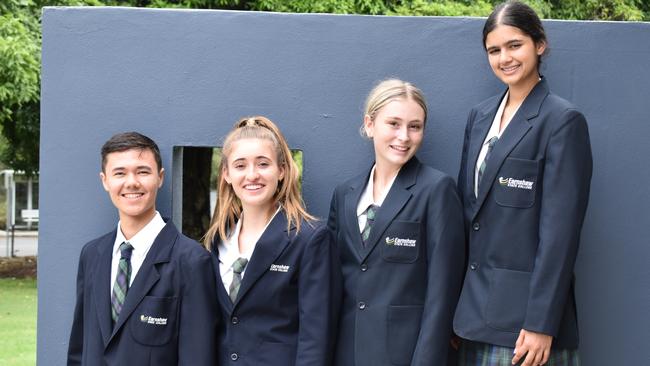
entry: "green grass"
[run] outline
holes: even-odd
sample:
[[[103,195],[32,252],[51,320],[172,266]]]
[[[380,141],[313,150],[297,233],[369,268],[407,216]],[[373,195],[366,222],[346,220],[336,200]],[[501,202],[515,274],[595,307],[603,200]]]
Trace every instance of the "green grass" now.
[[[0,278],[0,365],[7,366],[15,366],[36,365],[36,328],[37,300],[36,279],[22,279]]]

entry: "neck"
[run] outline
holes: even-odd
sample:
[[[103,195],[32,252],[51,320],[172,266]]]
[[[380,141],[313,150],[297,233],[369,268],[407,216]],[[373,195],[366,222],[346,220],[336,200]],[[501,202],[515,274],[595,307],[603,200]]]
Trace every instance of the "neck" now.
[[[507,103],[508,106],[513,105],[518,105],[522,103],[531,91],[540,80],[538,74],[534,73],[534,78],[519,85],[509,85],[509,97]]]
[[[376,202],[384,191],[389,183],[391,181],[395,178],[402,166],[397,166],[386,164],[381,164],[378,160],[375,165],[375,168],[373,180],[373,197]]]
[[[152,209],[152,212],[146,214],[139,217],[120,217],[120,229],[125,238],[125,239],[129,240],[139,232],[143,228],[155,217],[156,211]]]
[[[249,233],[257,232],[261,232],[268,223],[271,218],[277,209],[277,205],[269,205],[264,207],[250,207],[244,206],[243,209],[241,218],[243,219],[240,234],[244,232]]]

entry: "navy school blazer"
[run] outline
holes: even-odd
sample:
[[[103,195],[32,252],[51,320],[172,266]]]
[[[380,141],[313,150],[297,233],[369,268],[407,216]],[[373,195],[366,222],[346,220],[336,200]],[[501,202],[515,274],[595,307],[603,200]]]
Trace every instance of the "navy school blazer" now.
[[[546,80],[542,79],[532,90],[512,119],[492,151],[476,198],[474,192],[474,172],[479,152],[504,94],[490,98],[471,110],[466,129],[458,185],[464,207],[465,228],[469,243],[469,258],[463,287],[454,321],[454,330],[463,338],[513,348],[521,329],[552,335],[554,348],[576,348],[578,344],[577,320],[573,287],[573,271],[582,224],[587,205],[592,171],[592,159],[586,119],[569,102],[549,92]]]
[[[77,280],[77,297],[68,353],[68,365],[108,366],[113,365],[211,365],[216,365],[217,309],[214,278],[210,253],[196,242],[179,233],[171,221],[167,222],[151,247],[127,294],[123,308],[116,323],[112,325],[110,292],[112,251],[116,234],[115,230],[86,244],[83,248],[80,256]]]
[[[330,365],[331,354],[337,321],[337,313],[340,301],[340,277],[337,266],[333,265],[334,256],[328,231],[323,224],[302,222],[298,234],[293,226],[287,232],[287,219],[283,211],[279,211],[274,217],[258,241],[243,276],[240,289],[234,304],[230,299],[220,276],[217,242],[213,245],[212,255],[217,285],[218,302],[222,313],[218,351],[221,365],[252,366],[279,366],[306,365],[321,366]]]
[[[370,169],[336,188],[332,200],[328,225],[336,239],[342,267],[344,287],[335,364],[341,366],[422,365],[446,365],[454,311],[460,290],[464,265],[464,239],[461,207],[453,179],[434,169],[421,164],[414,156],[401,169],[376,216],[367,247],[363,248],[357,217],[357,206],[370,174]]]

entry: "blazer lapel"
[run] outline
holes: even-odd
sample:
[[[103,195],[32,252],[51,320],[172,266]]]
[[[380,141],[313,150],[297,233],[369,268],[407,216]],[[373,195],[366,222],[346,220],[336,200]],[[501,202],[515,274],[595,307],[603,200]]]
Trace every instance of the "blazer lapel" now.
[[[548,89],[546,81],[543,78],[531,91],[502,134],[501,137],[493,149],[482,178],[482,183],[479,188],[476,207],[473,217],[477,214],[485,200],[490,190],[498,172],[501,166],[510,153],[532,127],[531,120],[537,116],[542,103],[548,94]]]
[[[367,245],[363,252],[362,261],[366,259],[377,245],[383,236],[383,234],[395,217],[404,206],[408,202],[412,195],[408,189],[415,184],[418,171],[421,164],[418,159],[414,156],[401,169],[383,203],[377,212],[375,220],[368,239]]]
[[[483,110],[481,114],[474,123],[470,138],[470,149],[468,153],[469,163],[466,168],[466,177],[468,178],[467,187],[473,202],[476,202],[475,189],[475,171],[478,157],[486,137],[489,131],[499,106],[499,105],[505,94],[505,91],[498,100],[496,104],[488,108]]]
[[[102,244],[98,246],[97,258],[95,272],[93,279],[93,294],[100,331],[105,345],[109,342],[112,333],[111,302],[111,276],[112,250],[116,234],[116,230],[112,235],[108,235]]]
[[[348,236],[352,239],[348,243],[352,246],[351,251],[356,254],[358,260],[361,262],[363,255],[363,247],[361,235],[359,227],[357,212],[357,208],[359,201],[367,183],[372,167],[371,167],[362,178],[353,185],[345,195],[345,226],[348,231]]]
[[[228,315],[232,314],[233,306],[232,302],[223,284],[223,281],[220,272],[220,268],[219,253],[218,248],[216,242],[212,249],[213,268],[216,274],[217,298],[221,304],[222,308],[227,310]]]
[[[123,325],[140,302],[159,279],[160,275],[156,266],[161,263],[169,262],[172,249],[176,241],[179,234],[174,225],[169,220],[165,226],[154,241],[127,294],[124,305],[112,332],[111,340]]]
[[[287,231],[287,220],[284,211],[280,211],[273,219],[264,232],[256,244],[250,260],[245,270],[237,297],[233,305],[233,310],[241,300],[252,287],[258,279],[268,272],[271,265],[278,258],[290,241]]]

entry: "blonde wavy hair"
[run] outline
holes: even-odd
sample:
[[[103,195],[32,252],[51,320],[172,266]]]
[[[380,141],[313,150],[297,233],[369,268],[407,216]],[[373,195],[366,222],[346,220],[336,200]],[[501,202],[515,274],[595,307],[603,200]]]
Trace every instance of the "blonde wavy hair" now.
[[[244,139],[263,139],[271,142],[276,152],[278,165],[284,169],[284,178],[278,182],[278,188],[274,196],[274,203],[282,205],[287,218],[287,232],[294,225],[299,232],[302,220],[311,221],[316,219],[306,211],[299,189],[299,170],[292,158],[291,152],[284,137],[276,125],[269,119],[263,116],[254,116],[241,119],[235,125],[224,141],[217,185],[217,202],[209,228],[203,239],[203,244],[209,251],[217,235],[222,240],[226,240],[231,231],[235,226],[242,213],[242,205],[231,185],[226,182],[224,172],[228,166],[228,159],[232,151],[234,142]]]

